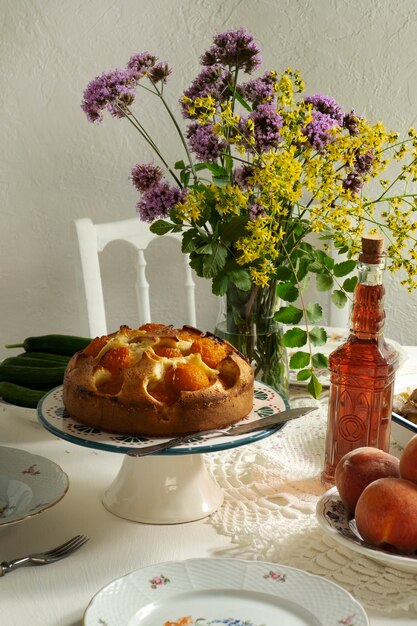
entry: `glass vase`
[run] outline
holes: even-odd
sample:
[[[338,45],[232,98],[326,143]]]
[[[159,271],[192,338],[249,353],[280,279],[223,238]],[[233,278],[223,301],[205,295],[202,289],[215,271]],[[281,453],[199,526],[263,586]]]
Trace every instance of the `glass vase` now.
[[[283,333],[282,326],[274,320],[274,314],[278,307],[278,300],[275,283],[264,287],[253,285],[249,291],[242,291],[229,282],[229,287],[225,295],[221,297],[218,317],[215,330],[216,335],[228,341],[238,349],[248,360],[254,369],[255,379],[268,385],[288,397],[289,385],[289,378],[287,354],[283,341]]]

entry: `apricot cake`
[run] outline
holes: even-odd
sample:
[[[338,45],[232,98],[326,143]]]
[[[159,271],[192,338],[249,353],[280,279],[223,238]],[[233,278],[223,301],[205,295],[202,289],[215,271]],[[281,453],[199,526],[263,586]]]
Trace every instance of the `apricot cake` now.
[[[69,362],[65,372],[63,388],[63,401],[68,414],[81,423],[114,433],[160,437],[197,432],[208,429],[225,427],[238,421],[249,413],[253,405],[254,377],[252,368],[245,358],[229,343],[213,335],[188,326],[177,328],[160,324],[146,324],[135,330],[123,325],[117,333],[95,338],[84,350],[76,353]]]

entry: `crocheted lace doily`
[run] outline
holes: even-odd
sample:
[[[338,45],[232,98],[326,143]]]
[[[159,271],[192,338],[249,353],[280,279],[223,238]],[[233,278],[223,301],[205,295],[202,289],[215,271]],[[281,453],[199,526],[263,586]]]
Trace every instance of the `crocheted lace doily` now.
[[[388,613],[394,613],[413,610],[417,612],[417,578],[415,574],[387,567],[341,545],[320,528],[316,519],[315,510],[317,501],[326,490],[320,480],[324,456],[324,444],[327,416],[327,397],[317,403],[317,410],[288,424],[275,435],[258,443],[212,454],[206,455],[209,471],[225,492],[224,505],[209,518],[217,531],[231,537],[240,558],[267,560],[299,568],[314,574],[322,575],[348,590],[365,607]],[[312,398],[298,398],[292,401],[292,406],[312,405]],[[393,442],[391,452],[398,456],[402,448]]]

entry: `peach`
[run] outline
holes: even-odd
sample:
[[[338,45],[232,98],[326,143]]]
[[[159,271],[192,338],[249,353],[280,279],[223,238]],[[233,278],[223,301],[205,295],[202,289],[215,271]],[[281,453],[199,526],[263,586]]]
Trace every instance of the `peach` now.
[[[406,444],[400,458],[400,473],[402,478],[409,480],[413,482],[417,483],[417,435],[414,435]]]
[[[341,499],[348,511],[352,514],[354,513],[356,504],[365,487],[375,480],[381,478],[391,476],[396,477],[400,477],[399,464],[399,460],[395,457],[379,449],[372,447],[360,447],[349,452],[344,455],[336,467],[335,474],[335,484],[337,488]]]
[[[200,353],[203,361],[205,363],[211,368],[215,368],[217,364],[227,356],[227,351],[225,347],[219,343],[215,343],[211,338],[199,338],[194,341],[190,349],[191,353]]]
[[[396,548],[401,552],[410,553],[417,550],[417,485],[402,478],[387,477],[376,480],[367,486],[359,498],[355,511],[356,524],[359,532],[365,541],[376,546],[387,544]]]

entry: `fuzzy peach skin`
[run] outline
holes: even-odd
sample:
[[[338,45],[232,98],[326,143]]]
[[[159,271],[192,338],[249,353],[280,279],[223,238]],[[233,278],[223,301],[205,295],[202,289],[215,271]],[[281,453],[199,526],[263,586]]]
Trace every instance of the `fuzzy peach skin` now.
[[[345,454],[339,462],[335,471],[335,484],[338,490],[341,500],[349,512],[353,515],[359,497],[367,486],[374,481],[380,478],[392,476],[397,478],[400,477],[399,460],[392,455],[373,447],[360,447]]]
[[[409,480],[417,484],[417,434],[408,441],[401,455],[400,460],[400,473],[402,478]]]
[[[358,530],[364,540],[373,545],[380,546],[387,544],[396,548],[403,553],[411,553],[417,551],[417,485],[402,478],[387,477],[376,480],[367,486],[358,500],[355,511],[355,517]]]

